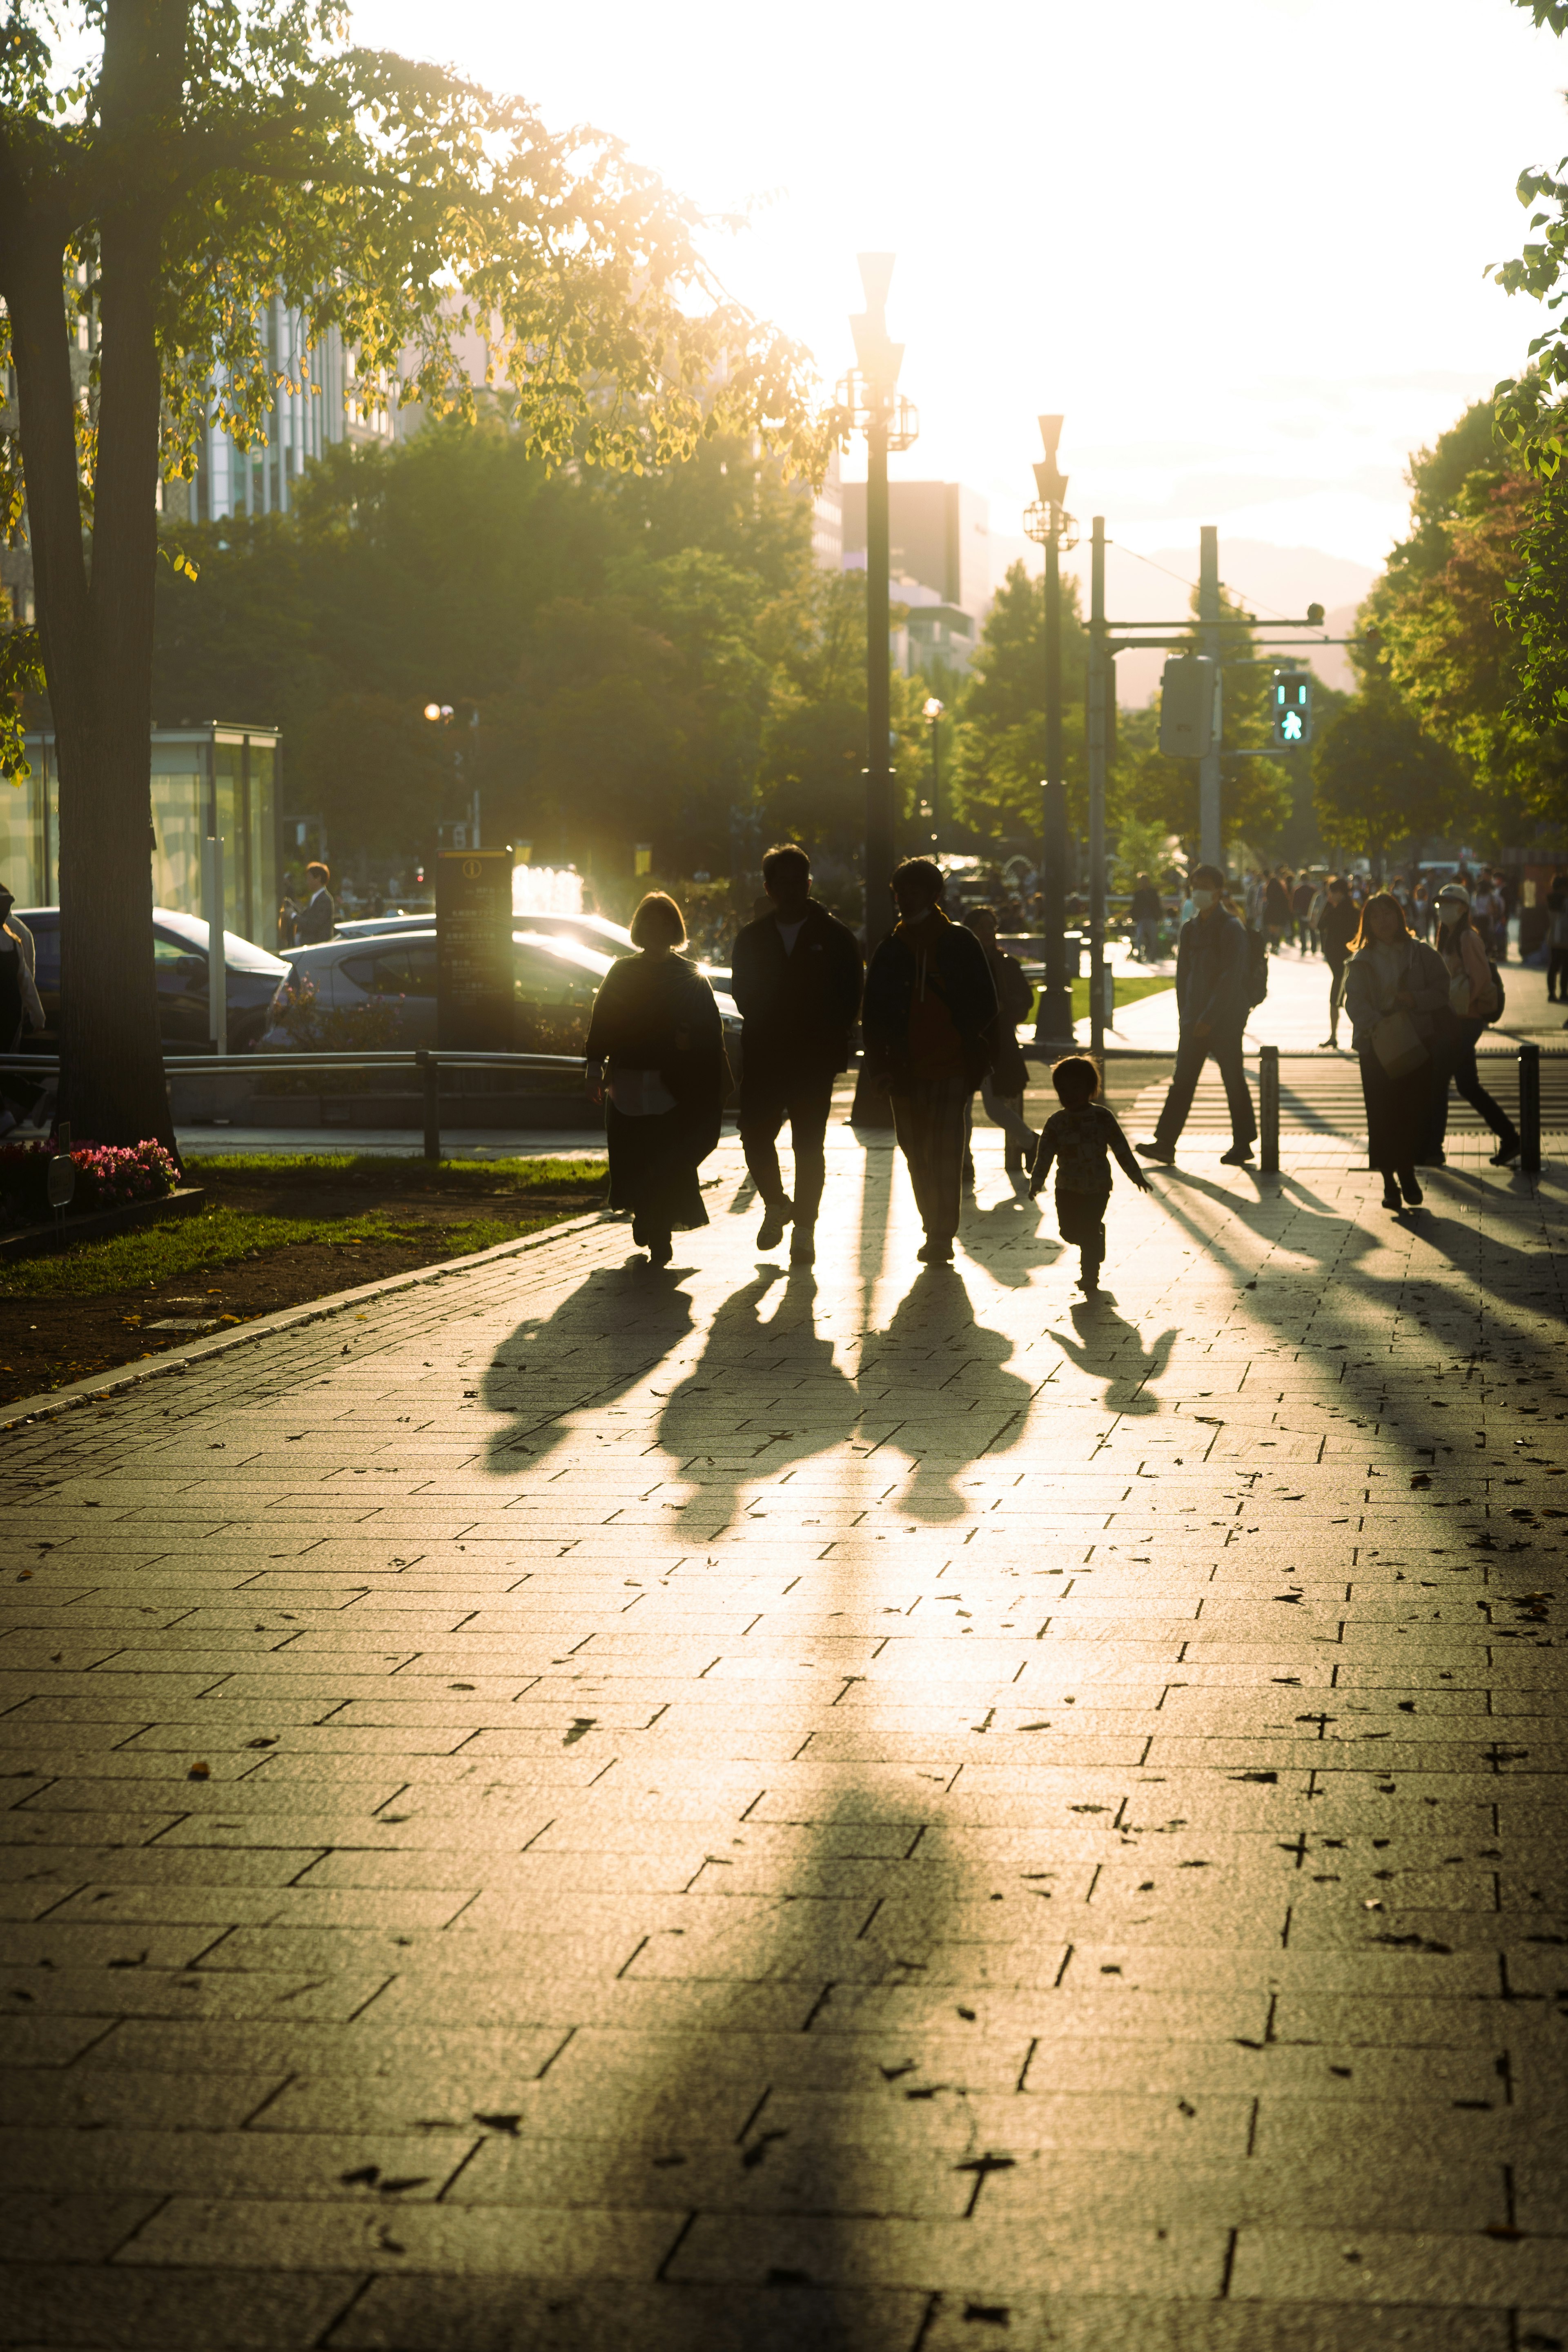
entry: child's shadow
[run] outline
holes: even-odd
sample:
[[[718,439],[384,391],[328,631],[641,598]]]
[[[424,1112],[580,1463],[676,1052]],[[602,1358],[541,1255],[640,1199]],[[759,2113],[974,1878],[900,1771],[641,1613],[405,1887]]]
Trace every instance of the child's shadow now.
[[[1069,1313],[1080,1340],[1076,1344],[1058,1330],[1051,1334],[1072,1363],[1088,1376],[1108,1378],[1104,1402],[1107,1408],[1126,1415],[1158,1413],[1161,1401],[1149,1391],[1149,1385],[1158,1381],[1166,1370],[1177,1332],[1168,1328],[1145,1351],[1139,1330],[1116,1312],[1105,1293],[1071,1304]]]

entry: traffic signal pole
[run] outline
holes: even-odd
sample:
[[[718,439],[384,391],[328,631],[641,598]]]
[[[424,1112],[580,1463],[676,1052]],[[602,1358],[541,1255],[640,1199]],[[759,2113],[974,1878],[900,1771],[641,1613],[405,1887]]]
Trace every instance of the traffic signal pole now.
[[[1091,1049],[1097,1057],[1103,1053],[1105,1024],[1104,952],[1106,913],[1106,709],[1112,661],[1105,612],[1105,526],[1103,517],[1094,517],[1091,528],[1090,614],[1087,687],[1087,720],[1090,942],[1089,969]]]
[[[1201,861],[1224,869],[1220,741],[1217,727],[1211,750],[1199,761],[1199,843]],[[1220,589],[1216,526],[1201,527],[1199,591],[1199,651],[1218,665],[1221,659]]]

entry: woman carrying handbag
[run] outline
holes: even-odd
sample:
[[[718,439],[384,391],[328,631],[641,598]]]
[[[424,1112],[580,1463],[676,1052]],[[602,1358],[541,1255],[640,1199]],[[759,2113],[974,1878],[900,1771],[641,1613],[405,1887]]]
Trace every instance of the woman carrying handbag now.
[[[1521,1140],[1510,1117],[1480,1082],[1475,1051],[1483,1031],[1502,1011],[1498,982],[1471,915],[1470,898],[1462,885],[1453,881],[1443,887],[1437,901],[1438,929],[1436,946],[1449,977],[1449,1000],[1439,1019],[1439,1042],[1444,1067],[1436,1108],[1436,1138],[1439,1152],[1446,1129],[1449,1081],[1479,1114],[1498,1140],[1490,1164],[1504,1167],[1519,1157]]]
[[[1436,1057],[1438,1017],[1448,1004],[1449,974],[1437,951],[1411,936],[1399,901],[1387,890],[1368,897],[1346,969],[1343,1001],[1360,1065],[1367,1118],[1369,1165],[1384,1178],[1383,1206],[1393,1210],[1420,1204],[1424,1196],[1415,1174],[1415,1161],[1427,1149],[1439,1068]]]

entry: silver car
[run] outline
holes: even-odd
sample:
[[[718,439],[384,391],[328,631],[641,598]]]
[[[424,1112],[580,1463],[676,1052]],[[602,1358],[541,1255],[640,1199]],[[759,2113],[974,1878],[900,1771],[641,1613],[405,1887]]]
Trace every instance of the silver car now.
[[[366,932],[291,950],[277,990],[260,1051],[300,1050],[282,1017],[308,982],[321,1013],[344,1012],[374,1002],[396,1004],[395,1034],[385,1041],[391,1050],[437,1045],[437,944],[435,930],[401,928],[394,932]],[[521,923],[513,933],[514,1000],[530,1050],[572,1055],[582,1053],[598,986],[618,956],[564,937],[545,936]],[[729,993],[715,990],[727,1053],[737,1080],[741,1065],[741,1017]]]

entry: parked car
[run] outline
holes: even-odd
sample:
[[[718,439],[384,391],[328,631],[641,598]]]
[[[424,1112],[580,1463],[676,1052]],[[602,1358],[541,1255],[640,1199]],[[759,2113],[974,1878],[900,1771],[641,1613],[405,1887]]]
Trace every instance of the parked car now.
[[[261,1050],[293,1051],[296,1044],[279,1020],[289,997],[308,980],[322,1011],[342,1011],[374,1001],[395,1000],[400,1008],[395,1045],[406,1049],[437,1045],[437,945],[435,930],[427,926],[421,930],[360,934],[292,950],[280,978]],[[614,954],[567,939],[537,933],[531,919],[513,931],[513,992],[518,1019],[518,1050],[579,1055],[585,1041],[593,1003],[604,975],[617,959]],[[731,998],[716,991],[731,1070],[739,1076],[741,1018]]]
[[[574,940],[618,959],[637,951],[628,929],[600,914],[531,913],[515,918],[518,927],[539,936]],[[336,935],[339,939],[431,929],[434,923],[429,912],[358,919],[337,924]],[[730,969],[699,961],[698,967],[717,991],[729,989]]]
[[[200,1053],[210,1045],[207,970],[208,926],[205,920],[169,909],[153,908],[153,958],[162,1042],[167,1053]],[[259,1044],[276,991],[289,967],[283,959],[225,929],[228,1051],[247,1053]],[[37,981],[47,1024],[42,1032],[24,1031],[24,1048],[51,1055],[58,1053],[61,963],[59,908],[17,908],[17,917],[32,930],[37,949]]]

